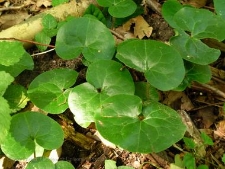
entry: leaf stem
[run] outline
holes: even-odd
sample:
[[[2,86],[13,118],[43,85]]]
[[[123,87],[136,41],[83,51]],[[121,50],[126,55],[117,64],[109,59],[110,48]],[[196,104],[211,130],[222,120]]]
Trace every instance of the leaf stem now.
[[[55,48],[55,46],[53,45],[44,44],[30,40],[26,40],[14,38],[0,38],[0,40],[7,40],[11,41],[9,40],[13,41],[17,41],[29,43],[43,46],[46,46],[50,48]]]

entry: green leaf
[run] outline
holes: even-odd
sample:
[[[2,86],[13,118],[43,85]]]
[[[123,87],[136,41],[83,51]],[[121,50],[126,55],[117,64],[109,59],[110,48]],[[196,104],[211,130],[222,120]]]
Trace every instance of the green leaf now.
[[[14,65],[15,63],[19,62],[19,61],[25,53],[26,52],[24,48],[23,49],[23,44],[20,42],[7,42],[4,41],[0,42],[0,52],[1,50],[0,57],[0,64],[6,66]]]
[[[145,73],[145,76],[149,83],[156,88],[164,91],[173,89],[179,85],[182,81],[184,77],[185,72],[184,68],[183,61],[178,52],[171,47],[161,42],[150,40],[128,40],[118,45],[116,57],[121,61],[128,66],[137,70]]]
[[[70,163],[66,161],[60,161],[55,164],[53,164],[53,162],[49,159],[45,157],[39,157],[35,158],[28,163],[26,169],[74,169],[73,165]]]
[[[222,17],[225,22],[225,1],[223,0],[213,0],[214,4],[215,11],[219,17],[220,15],[221,19]]]
[[[3,71],[0,71],[0,80],[1,78],[0,85],[0,96],[2,96],[5,92],[7,88],[14,80],[14,79],[10,74]]]
[[[15,160],[20,160],[28,158],[30,155],[34,153],[35,147],[35,142],[44,148],[48,150],[56,149],[60,147],[62,145],[64,137],[64,134],[60,125],[55,121],[49,117],[43,114],[36,112],[23,112],[25,113],[20,113],[15,115],[12,117],[10,129],[8,134],[4,142],[1,146],[2,150],[6,155],[8,157]]]
[[[105,17],[99,8],[92,4],[90,4],[88,8],[85,10],[84,15],[90,14],[94,16],[100,21],[104,24],[106,24],[106,18]]]
[[[204,143],[204,144],[209,145],[213,145],[214,144],[212,138],[211,138],[204,132],[202,132],[201,135],[200,135]]]
[[[70,163],[66,161],[58,161],[55,165],[55,169],[74,169],[73,165]]]
[[[184,137],[183,140],[186,146],[190,149],[195,149],[196,145],[194,141],[193,140],[193,139],[186,137]]]
[[[124,149],[133,152],[147,153],[163,151],[182,138],[185,132],[185,127],[180,117],[177,112],[172,109],[157,102],[151,102],[148,104],[142,105],[142,101],[139,97],[131,95],[120,94],[118,95],[112,96],[102,102],[101,108],[101,112],[95,114],[95,121],[97,129],[104,138]]]
[[[73,88],[69,95],[68,101],[69,107],[75,116],[75,119],[77,123],[86,128],[89,123],[94,121],[94,114],[99,111],[100,106],[100,102],[110,96],[123,93],[130,94],[134,94],[134,84],[131,76],[128,70],[124,68],[122,64],[111,60],[101,60],[93,63],[89,66],[87,71],[86,76],[88,83],[84,83]]]
[[[35,36],[34,38],[36,42],[38,42],[45,45],[49,45],[51,41],[51,38],[46,34],[42,31],[40,32],[38,32]],[[48,48],[46,47],[48,46],[36,45],[40,51],[44,51]]]
[[[207,65],[217,60],[220,55],[220,51],[216,49],[211,48],[206,45],[198,39],[193,37],[191,37],[186,33],[183,31],[179,31],[179,35],[176,36],[171,38],[170,41],[171,45],[179,52],[183,59],[201,65]]]
[[[105,60],[101,60],[91,64],[88,68],[86,76],[87,81],[91,84],[103,94],[105,94],[109,96],[123,93],[130,94],[134,94],[134,85],[133,80],[128,70],[123,68],[123,65],[117,62],[110,60],[111,61]]]
[[[210,168],[206,165],[200,165],[196,168],[199,169],[208,169]]]
[[[183,162],[184,160],[184,166],[188,168],[186,169],[196,169],[196,165],[195,158],[191,153],[186,153],[184,156]]]
[[[183,6],[176,0],[167,0],[164,4],[163,2],[162,11],[162,15],[164,19],[168,22],[170,26],[174,28],[178,28],[178,27],[175,21],[174,20],[174,16]]]
[[[52,29],[56,28],[58,23],[55,17],[50,14],[46,14],[42,19],[42,24],[45,30],[46,29]]]
[[[200,83],[206,83],[210,81],[212,74],[210,68],[210,66],[208,65],[202,65],[194,64],[189,62],[185,62],[186,73],[186,77],[188,77],[191,83],[191,81],[196,81]]]
[[[101,59],[110,59],[113,57],[115,50],[115,43],[114,39],[112,35],[108,29],[104,24],[97,20],[89,17],[83,17],[79,18],[75,18],[70,20],[62,26],[61,27],[58,32],[56,39],[56,51],[59,56],[64,59],[72,59],[77,57],[82,53],[87,60],[91,62]]]
[[[191,37],[201,39],[206,38],[213,38],[218,40],[221,41],[225,39],[225,31],[224,33],[223,29],[225,26],[225,21],[213,13],[208,10],[189,7],[184,7],[181,9],[175,14],[174,19],[176,23],[181,29],[191,32]]]
[[[35,158],[28,163],[26,169],[55,169],[55,167],[51,160],[45,157],[39,157]]]
[[[117,169],[116,162],[112,160],[105,160],[105,169]]]
[[[139,96],[143,101],[148,101],[150,100],[159,101],[159,95],[158,91],[147,82],[136,82],[135,85],[135,95]]]
[[[101,6],[105,7],[109,7],[108,10],[109,14],[114,17],[119,18],[123,18],[128,16],[134,13],[137,7],[136,3],[134,1],[130,0],[112,0],[114,1],[108,0],[97,0],[98,4]]]
[[[69,0],[52,0],[52,6],[54,7],[59,5],[65,3],[69,2]]]
[[[13,65],[8,66],[0,65],[0,71],[5,71],[10,74],[14,77],[18,76],[18,75],[26,69],[28,70],[32,70],[34,66],[34,63],[32,57],[26,52],[20,59],[18,62]]]
[[[95,87],[88,83],[84,83],[80,85],[79,85],[72,89],[69,95],[68,100],[68,104],[71,111],[75,116],[74,118],[77,123],[81,126],[85,128],[86,127],[92,122],[94,121],[94,117],[93,117],[96,112],[99,111],[100,103],[100,95]]]
[[[11,116],[10,115],[11,111],[7,102],[4,98],[0,96],[0,108],[1,106],[0,113],[0,130],[1,128],[0,133],[0,144],[2,144],[3,143],[5,138],[7,135],[8,131],[10,127]]]
[[[223,154],[222,161],[225,165],[225,154]]]
[[[4,97],[8,102],[9,105],[12,112],[16,112],[20,110],[26,106],[28,101],[29,101],[29,98],[27,97],[27,93],[25,88],[23,86],[19,85],[11,84],[7,89],[4,95]]]
[[[64,68],[58,68],[60,69],[56,69],[45,72],[36,77],[31,83],[28,89],[28,95],[30,99],[36,106],[49,113],[56,114],[62,113],[64,111],[68,108],[67,100],[69,93],[70,90],[68,88],[72,86],[75,82],[78,75],[79,74],[75,71],[70,69]]]

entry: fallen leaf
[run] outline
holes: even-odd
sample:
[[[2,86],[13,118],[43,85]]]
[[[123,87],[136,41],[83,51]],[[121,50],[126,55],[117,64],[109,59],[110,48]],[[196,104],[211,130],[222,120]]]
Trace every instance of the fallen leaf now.
[[[202,122],[204,126],[204,128],[208,129],[211,125],[213,125],[216,119],[216,116],[215,116],[213,111],[214,107],[205,107],[207,108],[203,108],[199,110],[198,109],[197,116],[201,118],[202,119],[201,123]]]
[[[36,2],[37,7],[41,7],[43,4],[44,7],[48,7],[51,6],[51,1],[49,0],[37,0],[37,4]]]
[[[216,128],[216,132],[215,130],[214,132],[217,136],[221,138],[225,138],[225,120],[223,120],[219,122],[216,126],[217,130]]]
[[[134,18],[133,18],[128,21],[123,25],[123,29],[126,31],[129,31],[131,28],[132,24],[136,25],[134,27],[134,36],[140,38],[138,39],[143,39],[146,35],[146,37],[150,37],[152,33],[153,28],[151,27],[150,26],[145,20],[142,16],[138,16]]]

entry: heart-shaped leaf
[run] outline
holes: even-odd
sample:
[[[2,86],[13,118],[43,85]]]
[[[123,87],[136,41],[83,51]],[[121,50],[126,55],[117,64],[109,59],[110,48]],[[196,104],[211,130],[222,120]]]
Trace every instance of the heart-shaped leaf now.
[[[191,32],[192,37],[200,39],[207,38],[213,38],[218,40],[221,41],[225,39],[225,32],[222,30],[225,26],[225,21],[213,13],[208,10],[189,7],[184,7],[181,9],[175,14],[174,19],[176,23],[181,29]]]
[[[108,10],[110,15],[117,18],[123,18],[128,16],[134,13],[137,7],[136,3],[132,0],[97,0],[98,4],[101,6],[105,7],[109,7]]]
[[[24,48],[22,43],[18,42],[6,42],[2,41],[1,43],[0,41],[0,52],[1,50],[0,57],[0,64],[5,66],[9,66],[14,64],[18,62],[20,59],[25,53],[26,52]]]
[[[83,17],[81,18],[75,18],[70,20],[62,26],[61,27],[58,32],[56,39],[56,51],[59,56],[64,59],[72,59],[77,57],[82,53],[87,60],[91,62],[101,59],[110,59],[113,57],[115,50],[115,42],[113,36],[105,25],[96,19],[94,19],[90,17]]]
[[[16,160],[20,160],[28,158],[30,155],[34,153],[35,147],[35,142],[42,147],[48,150],[56,149],[60,147],[63,143],[64,135],[63,131],[61,127],[57,122],[45,115],[37,112],[23,112],[25,113],[20,113],[15,115],[12,117],[10,129],[8,134],[4,142],[1,146],[3,152],[10,158]]]
[[[45,157],[39,157],[37,158],[36,158],[30,161],[27,165],[26,169],[38,169],[36,168],[41,169],[74,169],[73,165],[70,163],[66,161],[59,161],[55,164],[53,164],[51,160]]]
[[[161,42],[150,40],[128,40],[120,44],[119,44],[116,56],[118,59],[128,66],[137,70],[145,73],[145,77],[151,85],[161,90],[170,90],[178,86],[182,81],[184,77],[185,72],[182,58],[181,57],[178,52],[171,47]]]
[[[117,145],[129,151],[136,152],[144,153],[159,152],[166,149],[178,141],[182,138],[185,132],[185,126],[177,112],[172,109],[157,102],[151,102],[148,104],[142,105],[142,101],[139,97],[131,95],[126,95],[122,94],[109,97],[109,98],[102,102],[101,112],[95,114],[95,120],[97,128],[100,133],[104,138]]]
[[[11,116],[10,115],[11,111],[7,102],[7,100],[6,100],[2,97],[0,95],[0,108],[1,106],[0,113],[0,119],[2,119],[0,125],[0,144],[2,144],[4,140],[7,135],[8,131],[10,127]]]
[[[89,123],[94,121],[93,117],[95,113],[99,111],[101,101],[105,99],[110,96],[123,93],[130,94],[134,94],[134,84],[131,76],[128,70],[124,68],[120,63],[110,60],[101,60],[93,63],[89,66],[87,72],[86,76],[88,83],[84,83],[73,88],[69,95],[68,101],[69,107],[75,116],[75,119],[77,123],[86,128]]]
[[[192,37],[191,37],[186,33],[185,32],[180,30],[178,35],[170,39],[170,43],[171,43],[173,47],[177,49],[182,57],[184,59],[191,62],[202,65],[207,65],[217,60],[220,55],[220,51],[216,49],[211,48],[206,45],[200,40],[196,38]]]
[[[45,72],[36,77],[31,83],[29,87],[27,92],[30,99],[36,106],[49,113],[56,114],[62,113],[64,111],[68,108],[67,100],[69,93],[70,89],[67,89],[70,87],[74,84],[78,75],[79,74],[75,71],[70,69],[64,68],[59,68],[61,69],[56,69]]]

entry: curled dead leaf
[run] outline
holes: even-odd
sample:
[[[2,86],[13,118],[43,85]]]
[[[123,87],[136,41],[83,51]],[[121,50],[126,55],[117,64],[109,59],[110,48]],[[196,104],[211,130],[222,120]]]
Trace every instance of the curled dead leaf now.
[[[146,37],[150,37],[152,33],[153,29],[145,20],[142,16],[136,16],[138,17],[133,18],[128,21],[123,25],[123,29],[126,31],[129,31],[131,28],[132,24],[136,25],[134,27],[134,36],[140,38],[138,39],[143,39],[146,35]]]

